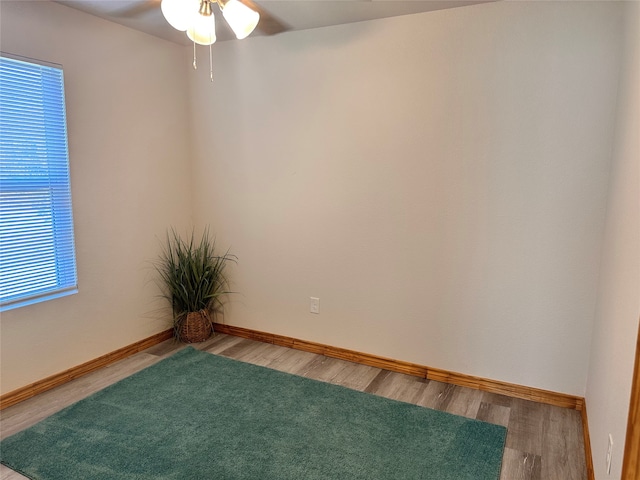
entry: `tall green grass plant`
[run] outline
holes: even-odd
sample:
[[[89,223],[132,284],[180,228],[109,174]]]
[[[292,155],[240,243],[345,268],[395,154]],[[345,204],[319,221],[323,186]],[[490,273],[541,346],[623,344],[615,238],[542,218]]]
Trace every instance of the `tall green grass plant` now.
[[[205,229],[200,239],[196,239],[194,231],[185,239],[181,238],[174,228],[168,231],[156,268],[160,278],[159,282],[163,297],[170,303],[173,314],[173,325],[176,336],[180,337],[180,328],[190,312],[206,311],[208,319],[222,311],[224,296],[230,293],[227,272],[227,267],[229,262],[237,263],[237,257],[227,251],[221,255],[216,254],[216,241],[210,234],[209,229]]]

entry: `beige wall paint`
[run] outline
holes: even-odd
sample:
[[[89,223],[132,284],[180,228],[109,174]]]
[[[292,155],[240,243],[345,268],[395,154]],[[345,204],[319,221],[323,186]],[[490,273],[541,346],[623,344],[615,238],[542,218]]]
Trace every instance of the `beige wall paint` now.
[[[190,223],[189,164],[187,81],[184,71],[188,67],[184,48],[50,2],[23,2],[1,1],[0,6],[0,46],[3,51],[62,64],[64,68],[79,290],[79,294],[5,312],[1,318],[1,361],[2,392],[6,392],[92,359],[167,328],[166,319],[157,314],[156,288],[151,280],[149,261],[154,259],[159,245],[156,236],[162,236],[168,225]]]
[[[188,50],[48,2],[0,2],[0,49],[60,63],[65,67],[72,181],[80,287],[80,294],[5,313],[1,318],[2,393],[86,361],[163,329],[148,264],[167,225],[187,225],[193,212],[198,226],[209,222],[221,241],[241,257],[233,273],[237,294],[227,309],[226,322],[492,378],[582,395],[585,389],[615,111],[622,10],[616,3],[500,3],[215,45],[216,82],[209,83],[206,70],[188,71]],[[592,428],[604,430],[612,404],[588,395]],[[594,343],[592,358],[614,352],[615,338]],[[596,373],[591,363],[589,389],[599,388],[609,366]],[[308,296],[321,297],[321,315],[308,314]],[[188,173],[190,121],[195,160],[192,180]],[[623,218],[610,207],[606,242],[611,242],[611,218]],[[200,64],[206,63],[206,49],[199,48]],[[617,137],[619,145],[622,117],[619,109]],[[196,196],[192,204],[188,187],[195,186]],[[596,321],[597,336],[605,323]]]
[[[640,3],[628,1],[624,14],[624,52],[620,78],[613,159],[610,182],[599,292],[593,333],[586,398],[596,479],[620,478],[622,465],[640,309],[640,77]],[[611,475],[606,474],[606,457],[609,433],[614,441]]]
[[[230,245],[240,260],[234,272],[236,294],[226,310],[228,323],[476,375],[584,396],[596,294],[615,112],[621,19],[620,5],[607,2],[502,2],[215,45],[214,52],[215,84],[209,83],[206,71],[192,76],[195,218],[197,225],[210,224],[224,245]],[[320,297],[320,315],[309,314],[309,296]]]

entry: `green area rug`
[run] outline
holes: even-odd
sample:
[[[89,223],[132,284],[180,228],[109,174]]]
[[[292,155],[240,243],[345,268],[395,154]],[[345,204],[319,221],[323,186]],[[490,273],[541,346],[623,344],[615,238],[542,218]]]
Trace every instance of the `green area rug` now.
[[[506,428],[376,396],[220,357],[188,347],[170,357],[75,404],[0,443],[0,458],[2,463],[30,478],[40,480],[159,480],[212,480],[377,480],[427,479],[440,480],[498,480]]]

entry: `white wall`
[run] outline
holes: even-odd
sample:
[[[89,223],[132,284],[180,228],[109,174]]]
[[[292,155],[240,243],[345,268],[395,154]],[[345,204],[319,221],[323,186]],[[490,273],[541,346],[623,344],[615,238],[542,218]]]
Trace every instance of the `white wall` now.
[[[189,163],[187,82],[184,72],[188,67],[184,48],[50,2],[1,1],[0,6],[0,46],[3,51],[62,64],[64,68],[79,294],[5,312],[1,319],[1,388],[4,393],[115,350],[167,328],[166,320],[154,313],[158,306],[149,262],[155,258],[159,244],[156,236],[162,237],[168,225],[190,223]]]
[[[241,261],[234,271],[236,295],[226,311],[228,323],[470,374],[584,396],[598,279],[619,66],[621,6],[607,2],[500,2],[489,4],[225,43],[214,47],[215,84],[211,85],[204,70],[192,79],[195,207],[195,224],[210,224],[224,245],[230,245]],[[309,314],[309,296],[320,297],[320,315]]]
[[[624,52],[617,105],[616,127],[603,250],[600,285],[593,334],[586,397],[595,473],[597,479],[620,478],[622,465],[640,309],[640,67],[640,3],[629,2],[624,13],[625,23]],[[606,453],[610,432],[614,441],[611,477],[606,475]]]
[[[148,264],[158,250],[157,236],[172,225],[209,223],[221,241],[241,257],[233,273],[237,294],[227,309],[226,322],[447,369],[584,396],[597,289],[615,111],[622,21],[620,4],[608,2],[505,2],[220,44],[214,50],[216,81],[210,84],[205,67],[189,74],[186,49],[49,2],[0,2],[0,49],[65,65],[72,183],[80,286],[80,294],[4,313],[1,319],[2,393],[78,364],[164,329]],[[589,408],[593,429],[604,430],[618,404],[595,395],[608,371],[626,363],[614,346],[622,333],[600,339],[612,310],[607,297],[619,280],[612,259],[624,203],[609,207],[603,277],[589,381]],[[637,112],[618,110],[616,151],[621,151],[622,140]],[[631,157],[617,154],[611,190],[624,179]],[[321,315],[308,314],[308,296],[321,297]],[[615,356],[613,364],[597,369],[599,357]],[[189,173],[190,140],[194,143],[193,183]],[[206,62],[205,48],[199,50],[201,65]],[[626,372],[617,377],[628,388]],[[632,329],[624,319],[619,331]]]

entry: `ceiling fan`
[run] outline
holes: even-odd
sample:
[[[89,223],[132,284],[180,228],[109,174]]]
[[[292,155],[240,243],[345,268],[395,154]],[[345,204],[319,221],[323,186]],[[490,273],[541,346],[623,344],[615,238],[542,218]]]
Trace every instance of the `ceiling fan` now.
[[[266,10],[256,4],[251,0],[146,0],[125,10],[115,13],[118,17],[134,17],[155,9],[161,9],[163,16],[170,25],[177,30],[186,32],[187,36],[193,43],[193,68],[197,70],[196,44],[209,46],[209,76],[213,83],[213,65],[211,45],[217,41],[216,30],[216,24],[224,26],[224,22],[216,22],[216,16],[214,10],[222,13],[222,17],[226,20],[226,24],[233,32],[237,39],[244,39],[257,28],[264,35],[272,35],[289,30],[287,26]]]
[[[221,26],[230,28],[238,39],[246,38],[255,29],[263,35],[273,35],[287,31],[289,27],[252,0],[145,0],[123,10],[111,14],[120,17],[136,17],[152,10],[161,9],[165,18],[170,25],[178,30],[185,31],[190,40],[201,45],[210,45],[216,41],[215,28]],[[227,23],[221,22],[216,22],[216,14],[221,12]]]

